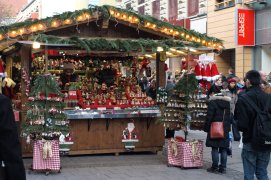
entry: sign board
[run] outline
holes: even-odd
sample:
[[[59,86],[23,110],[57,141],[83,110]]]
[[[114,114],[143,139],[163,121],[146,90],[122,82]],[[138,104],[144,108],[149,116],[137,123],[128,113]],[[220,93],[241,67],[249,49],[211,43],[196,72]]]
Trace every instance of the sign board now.
[[[202,61],[214,61],[214,56],[207,56],[204,54],[203,54],[199,56],[199,60]]]
[[[166,53],[167,52],[164,51],[160,52],[160,61],[166,61],[167,57],[166,58]]]
[[[236,43],[237,45],[250,46],[254,46],[255,44],[255,10],[247,9],[237,9],[236,18]]]

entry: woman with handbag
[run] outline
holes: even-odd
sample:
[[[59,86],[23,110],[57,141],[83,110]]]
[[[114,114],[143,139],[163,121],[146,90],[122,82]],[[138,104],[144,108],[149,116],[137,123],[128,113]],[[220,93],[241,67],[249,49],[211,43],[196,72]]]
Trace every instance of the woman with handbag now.
[[[227,155],[227,150],[229,147],[229,136],[231,120],[230,117],[230,106],[231,98],[227,96],[223,96],[222,94],[218,94],[211,96],[209,100],[207,113],[207,117],[204,129],[205,132],[207,132],[206,146],[212,148],[212,153],[211,151],[212,159],[212,166],[206,170],[209,172],[216,173],[226,173]],[[219,156],[219,152],[220,154],[220,159]],[[219,158],[220,160],[220,165],[219,162]]]
[[[10,99],[5,96],[1,94],[0,95],[0,180],[24,180],[26,179],[25,170],[22,158],[21,146],[19,140],[18,133],[15,121],[11,103]]]

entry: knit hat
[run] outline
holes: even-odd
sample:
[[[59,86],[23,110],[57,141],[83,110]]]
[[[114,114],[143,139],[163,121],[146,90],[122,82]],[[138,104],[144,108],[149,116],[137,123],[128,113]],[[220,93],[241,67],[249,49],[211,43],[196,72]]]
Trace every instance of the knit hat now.
[[[229,81],[228,82],[229,84],[233,82],[236,83],[236,80],[232,78],[227,80]]]

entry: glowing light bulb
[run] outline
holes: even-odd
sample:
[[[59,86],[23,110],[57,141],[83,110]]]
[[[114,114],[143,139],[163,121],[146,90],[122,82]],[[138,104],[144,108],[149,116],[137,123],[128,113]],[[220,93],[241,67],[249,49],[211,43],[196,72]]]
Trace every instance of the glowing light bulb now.
[[[115,12],[112,10],[110,12],[111,15],[114,15]]]
[[[132,20],[132,16],[128,16],[130,17],[127,19]]]
[[[150,25],[149,21],[146,25],[146,26],[150,26]]]
[[[173,31],[171,28],[169,32],[172,33]]]
[[[151,26],[154,28],[156,28],[156,25],[154,24]]]
[[[179,32],[177,31],[174,33],[177,35],[179,35]]]
[[[21,35],[24,31],[24,29],[21,29],[19,31]]]
[[[90,15],[89,14],[85,14],[85,15],[86,18],[90,18]]]
[[[180,35],[184,37],[185,35],[185,33],[183,33]]]
[[[120,13],[117,13],[116,16],[120,16]]]
[[[128,18],[127,17],[125,14],[121,17],[124,19]]]

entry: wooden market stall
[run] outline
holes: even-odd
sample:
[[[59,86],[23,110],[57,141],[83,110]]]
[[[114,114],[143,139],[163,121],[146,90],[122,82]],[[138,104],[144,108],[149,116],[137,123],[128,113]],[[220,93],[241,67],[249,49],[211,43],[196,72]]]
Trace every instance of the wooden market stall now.
[[[199,48],[197,54],[214,50],[220,51],[223,47],[220,40],[161,21],[148,16],[142,16],[130,11],[109,6],[103,6],[101,7],[90,7],[89,9],[73,12],[69,12],[49,18],[37,21],[19,23],[6,27],[0,34],[0,48],[2,56],[6,63],[6,70],[12,78],[14,67],[19,61],[22,75],[20,91],[21,91],[20,97],[13,101],[17,105],[21,112],[21,121],[24,121],[26,110],[25,104],[28,100],[28,94],[30,83],[30,77],[34,78],[38,74],[48,72],[58,76],[63,71],[58,61],[58,65],[52,64],[58,59],[94,59],[101,65],[99,61],[106,61],[102,65],[106,65],[120,61],[125,65],[125,61],[132,63],[125,66],[136,69],[144,65],[145,60],[156,60],[155,67],[157,82],[157,87],[165,87],[165,67],[164,57],[177,57],[188,56],[194,53],[189,48]],[[80,104],[80,100],[76,101],[76,105],[68,104],[74,108],[65,111],[70,122],[70,130],[74,144],[71,147],[69,154],[73,155],[82,154],[113,153],[118,153],[127,151],[126,145],[135,151],[150,151],[155,152],[160,151],[164,143],[164,129],[163,124],[157,123],[157,118],[161,115],[158,107],[154,100],[147,100],[143,102],[129,101],[129,105],[121,101],[122,105],[105,104],[93,105]],[[132,145],[123,140],[124,132],[129,122],[133,122],[136,129],[136,138]],[[24,155],[27,156],[31,151],[31,146],[22,141]],[[75,71],[80,75],[85,75],[88,66],[85,63],[86,67]],[[41,43],[41,48],[38,50],[31,47],[37,42]],[[162,52],[156,51],[157,47],[161,47],[165,50]],[[42,62],[43,67],[39,67],[36,63]],[[78,96],[83,93],[76,90]],[[78,108],[74,109],[77,104],[82,105]],[[144,92],[140,94],[145,98]],[[206,49],[199,49],[203,46]],[[127,96],[130,97],[130,90]],[[137,64],[133,67],[133,63]],[[54,68],[58,66],[61,68]]]

